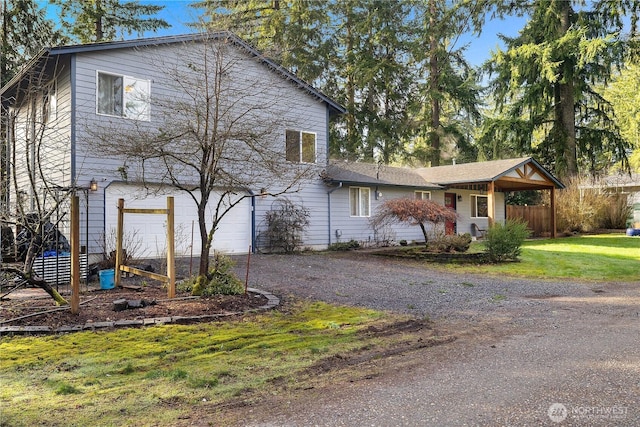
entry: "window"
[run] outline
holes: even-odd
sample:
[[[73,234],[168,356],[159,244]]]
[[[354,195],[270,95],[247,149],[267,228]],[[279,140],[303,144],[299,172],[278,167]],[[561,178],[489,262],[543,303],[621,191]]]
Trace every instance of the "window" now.
[[[150,116],[149,109],[150,81],[124,76],[108,74],[98,72],[97,97],[97,112],[100,114],[123,117],[140,120],[149,120]]]
[[[316,163],[316,134],[314,133],[292,130],[286,130],[286,160],[289,161],[301,163]]]
[[[55,121],[57,117],[57,87],[55,82],[48,86],[43,95],[42,112],[42,116],[44,123]]]
[[[488,196],[478,195],[471,195],[471,217],[479,217],[484,218],[488,217]]]
[[[431,196],[431,193],[427,191],[416,191],[414,192],[415,196],[415,199],[420,200],[430,200]]]
[[[350,187],[349,191],[350,193],[350,215],[360,217],[370,217],[370,189],[365,187]]]

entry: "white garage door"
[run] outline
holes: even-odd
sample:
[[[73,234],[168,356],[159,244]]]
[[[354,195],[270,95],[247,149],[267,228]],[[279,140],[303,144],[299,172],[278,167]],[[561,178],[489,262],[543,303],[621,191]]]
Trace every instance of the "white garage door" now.
[[[198,255],[200,251],[200,241],[196,205],[189,195],[179,191],[173,194],[149,195],[147,190],[138,186],[118,183],[112,184],[106,189],[105,230],[107,236],[114,236],[117,228],[117,205],[120,198],[125,199],[125,208],[165,209],[167,204],[166,200],[168,195],[173,195],[176,210],[174,219],[176,255],[181,256],[189,255],[193,244],[193,254]],[[166,256],[166,215],[134,214],[124,214],[124,245],[138,248],[133,255],[138,258]],[[225,216],[214,236],[213,249],[226,253],[248,253],[251,237],[251,213],[250,198],[245,198]],[[208,207],[215,206],[218,200],[213,194]],[[209,212],[208,219],[213,216]]]

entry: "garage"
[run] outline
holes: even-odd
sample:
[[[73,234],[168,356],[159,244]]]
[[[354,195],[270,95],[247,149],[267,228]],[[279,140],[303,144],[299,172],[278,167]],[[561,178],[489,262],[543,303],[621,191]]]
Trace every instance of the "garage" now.
[[[189,256],[193,244],[193,255],[200,253],[200,241],[196,206],[190,195],[182,192],[164,193],[158,188],[154,188],[150,191],[139,185],[120,183],[112,183],[106,188],[105,199],[105,236],[114,236],[117,228],[117,209],[118,199],[124,199],[126,208],[165,209],[167,196],[173,195],[175,203],[175,244],[176,256]],[[166,257],[167,240],[166,235],[166,215],[135,214],[124,214],[124,246],[134,248],[133,255],[137,258]],[[247,253],[251,242],[251,209],[250,198],[245,198],[226,215],[214,237],[212,248],[225,253]],[[219,195],[212,195],[209,207],[215,206],[219,199]],[[207,217],[212,217],[211,211]]]

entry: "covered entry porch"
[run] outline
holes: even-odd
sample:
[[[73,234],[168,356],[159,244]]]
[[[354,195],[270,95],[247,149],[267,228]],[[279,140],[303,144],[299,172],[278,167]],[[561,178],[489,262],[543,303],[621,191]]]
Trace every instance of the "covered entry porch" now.
[[[425,168],[421,168],[417,171],[425,180],[436,183],[450,189],[470,190],[487,196],[487,215],[489,226],[496,222],[496,193],[501,193],[531,190],[544,190],[549,192],[550,200],[548,226],[552,237],[556,238],[556,189],[565,188],[562,183],[534,159],[530,157],[511,159]]]

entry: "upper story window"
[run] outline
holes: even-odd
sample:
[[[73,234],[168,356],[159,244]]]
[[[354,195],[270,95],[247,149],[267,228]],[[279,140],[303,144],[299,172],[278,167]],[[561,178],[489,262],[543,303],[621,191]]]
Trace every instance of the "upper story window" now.
[[[471,217],[488,218],[488,196],[484,195],[471,195]]]
[[[360,217],[370,217],[370,188],[364,187],[349,187],[350,203],[350,215]]]
[[[97,81],[97,113],[112,116],[124,117],[132,119],[149,121],[150,117],[149,99],[150,95],[150,81],[126,76],[98,72]]]
[[[427,191],[415,191],[414,193],[415,195],[415,199],[420,200],[430,200],[431,198],[431,192]]]
[[[44,122],[46,123],[54,121],[57,119],[57,86],[56,82],[52,82],[46,89],[43,95],[43,109],[42,114]]]
[[[316,163],[316,134],[313,133],[295,130],[286,130],[286,160],[289,161],[301,163]]]

